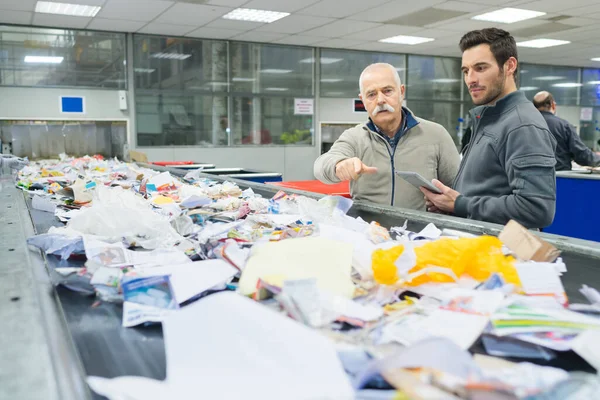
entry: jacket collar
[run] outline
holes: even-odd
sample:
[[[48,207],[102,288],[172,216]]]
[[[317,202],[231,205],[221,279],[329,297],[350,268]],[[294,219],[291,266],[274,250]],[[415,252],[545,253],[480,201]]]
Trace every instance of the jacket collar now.
[[[519,104],[529,102],[522,91],[517,90],[517,91],[512,92],[497,101],[495,105],[487,106],[489,105],[480,106],[476,107],[471,110],[476,117],[480,117],[485,110],[485,115],[498,115],[510,110]]]
[[[419,124],[419,123],[415,118],[411,111],[407,107],[402,107],[402,116],[403,120],[400,127],[400,131],[405,132]],[[380,133],[382,134],[380,130],[374,123],[370,117],[366,125],[369,130],[373,132]]]

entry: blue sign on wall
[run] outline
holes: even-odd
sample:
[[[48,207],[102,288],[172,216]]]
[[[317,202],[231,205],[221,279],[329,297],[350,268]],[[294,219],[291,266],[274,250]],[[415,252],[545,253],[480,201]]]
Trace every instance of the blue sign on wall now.
[[[60,100],[61,104],[61,113],[85,113],[84,101],[84,97],[75,97],[61,96]]]

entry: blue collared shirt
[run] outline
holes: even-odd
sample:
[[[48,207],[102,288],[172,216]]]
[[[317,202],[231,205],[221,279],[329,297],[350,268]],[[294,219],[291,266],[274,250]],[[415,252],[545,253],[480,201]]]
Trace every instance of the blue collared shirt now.
[[[367,125],[369,129],[376,132],[382,136],[390,145],[392,149],[395,149],[399,141],[405,134],[409,129],[417,125],[419,123],[414,118],[410,112],[403,107],[401,110],[402,114],[402,122],[399,129],[393,137],[390,137],[386,134],[369,118]]]

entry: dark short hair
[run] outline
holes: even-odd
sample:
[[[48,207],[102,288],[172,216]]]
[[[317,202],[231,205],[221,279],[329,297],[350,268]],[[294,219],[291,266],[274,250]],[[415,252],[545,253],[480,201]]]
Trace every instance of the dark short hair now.
[[[518,55],[516,41],[508,32],[498,28],[485,28],[487,29],[474,30],[467,33],[461,38],[459,45],[461,52],[481,44],[488,44],[493,55],[499,66],[500,70],[502,70],[505,63],[511,56],[518,60]],[[517,77],[517,70],[515,70],[514,76]]]
[[[534,106],[538,109],[545,108],[550,108],[554,102],[554,99],[551,93],[547,93],[549,94],[543,99],[536,102],[535,97],[533,101]]]

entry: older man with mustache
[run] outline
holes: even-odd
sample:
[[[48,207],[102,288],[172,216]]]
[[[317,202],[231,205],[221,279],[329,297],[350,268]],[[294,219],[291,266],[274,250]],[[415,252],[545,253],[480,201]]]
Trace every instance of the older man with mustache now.
[[[314,164],[314,175],[323,182],[330,184],[350,179],[350,188],[353,199],[418,210],[425,210],[425,202],[421,191],[395,175],[395,171],[409,171],[416,172],[429,180],[436,179],[450,186],[456,175],[460,161],[456,147],[449,133],[441,125],[414,116],[408,108],[402,106],[405,90],[397,71],[391,64],[377,63],[366,67],[359,78],[360,96],[369,115],[369,120],[344,132],[327,153],[320,156]]]

